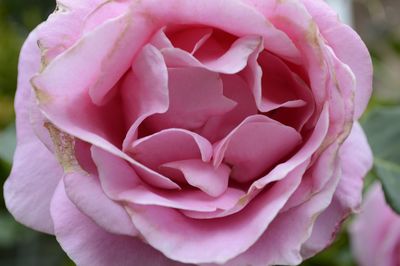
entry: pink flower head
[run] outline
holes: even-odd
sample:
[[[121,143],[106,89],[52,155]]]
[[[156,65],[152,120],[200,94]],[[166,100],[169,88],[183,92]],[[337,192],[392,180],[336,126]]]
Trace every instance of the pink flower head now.
[[[56,12],[31,33],[22,50],[19,68],[19,86],[16,98],[18,145],[11,174],[5,186],[5,197],[8,208],[18,221],[37,230],[53,234],[67,254],[79,265],[179,265],[183,264],[268,265],[280,264],[294,265],[313,255],[331,243],[341,221],[359,205],[363,178],[371,164],[371,153],[363,132],[357,121],[370,99],[372,68],[369,53],[356,33],[338,20],[337,15],[322,1],[304,0],[59,0]]]
[[[368,192],[361,212],[352,224],[351,231],[352,248],[355,256],[360,266],[375,266],[379,265],[386,266],[400,266],[400,216],[392,211],[392,209],[386,203],[382,189],[379,184],[374,184]]]

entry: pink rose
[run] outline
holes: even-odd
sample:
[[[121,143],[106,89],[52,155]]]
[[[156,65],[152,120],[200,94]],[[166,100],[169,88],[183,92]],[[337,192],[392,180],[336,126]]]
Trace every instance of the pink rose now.
[[[330,244],[342,220],[359,205],[363,177],[371,165],[371,153],[362,130],[356,121],[364,110],[370,97],[372,68],[368,51],[356,33],[338,20],[336,15],[323,1],[307,0],[114,0],[61,0],[55,14],[31,33],[21,52],[19,84],[16,99],[18,143],[12,173],[5,186],[6,204],[16,219],[32,228],[55,235],[61,246],[78,265],[176,265],[180,263],[242,265],[298,264]]]
[[[368,192],[361,212],[352,224],[351,231],[352,248],[355,256],[360,266],[400,266],[400,216],[394,213],[385,201],[381,186],[375,183]]]

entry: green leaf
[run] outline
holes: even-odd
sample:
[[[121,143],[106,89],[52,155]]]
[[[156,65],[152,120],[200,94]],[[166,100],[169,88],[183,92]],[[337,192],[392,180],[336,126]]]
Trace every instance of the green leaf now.
[[[6,162],[11,164],[13,159],[13,156],[16,145],[16,136],[15,127],[16,126],[12,125],[8,127],[4,130],[5,131],[0,132],[0,159]]]
[[[400,214],[400,107],[394,108],[378,108],[372,111],[368,116],[364,124],[364,127],[374,154],[374,170],[382,185],[385,195],[386,200],[393,210]]]

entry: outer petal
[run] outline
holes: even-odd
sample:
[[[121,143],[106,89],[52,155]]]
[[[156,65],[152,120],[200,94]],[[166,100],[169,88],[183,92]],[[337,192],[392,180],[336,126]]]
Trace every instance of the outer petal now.
[[[18,88],[15,102],[17,130],[17,147],[14,158],[13,168],[11,174],[4,187],[4,196],[7,207],[17,220],[24,224],[37,230],[49,233],[53,233],[53,224],[49,213],[50,200],[59,181],[62,176],[62,170],[55,158],[39,139],[36,137],[29,120],[29,108],[32,94],[29,79],[38,71],[40,62],[40,51],[36,44],[37,38],[37,31],[34,31],[29,37],[22,49],[19,66]]]
[[[303,256],[308,257],[312,256],[330,244],[334,239],[342,221],[352,212],[357,210],[361,202],[363,179],[372,166],[372,153],[367,141],[366,137],[360,125],[355,123],[351,133],[340,149],[339,154],[340,162],[342,169],[342,176],[334,195],[333,200],[329,207],[320,215],[316,222],[312,235],[305,244],[302,251]]]
[[[74,173],[65,175],[63,180],[65,185],[65,189],[70,199],[80,210],[94,221],[98,225],[108,232],[116,234],[121,234],[135,236],[137,232],[129,218],[123,206],[113,201],[106,196],[101,187],[100,182],[96,176],[91,175],[84,173]]]
[[[52,217],[54,221],[55,234],[62,247],[77,265],[84,266],[135,265],[147,265],[164,266],[181,265],[167,259],[158,252],[138,239],[139,238],[110,234],[99,227],[77,209],[75,205],[69,200],[64,190],[64,186],[61,181],[52,200],[51,209]]]
[[[279,214],[271,224],[263,235],[251,248],[241,255],[225,264],[231,266],[240,266],[249,264],[253,266],[276,265],[297,265],[301,263],[303,259],[300,252],[302,245],[310,235],[315,221],[315,217],[330,204],[331,200],[339,179],[340,173],[336,172],[334,176],[322,190],[309,200],[305,202],[301,205]]]
[[[336,14],[325,1],[301,0],[316,22],[322,35],[334,51],[334,52],[339,59],[350,67],[356,78],[355,111],[355,119],[359,118],[364,111],[369,101],[372,91],[372,75],[373,71],[371,58],[365,45],[356,32],[350,27],[339,21]]]
[[[246,250],[256,242],[276,216],[279,211],[299,184],[308,162],[306,162],[292,172],[284,179],[278,182],[265,191],[256,198],[245,208],[239,213],[223,218],[207,220],[197,220],[191,219],[179,213],[175,210],[168,208],[134,205],[130,206],[131,213],[131,217],[135,225],[149,244],[161,251],[168,257],[186,263],[225,263],[226,261],[235,257]]]

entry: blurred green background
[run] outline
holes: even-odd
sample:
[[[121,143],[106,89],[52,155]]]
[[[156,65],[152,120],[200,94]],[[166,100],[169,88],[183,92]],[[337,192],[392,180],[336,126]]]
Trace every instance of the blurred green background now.
[[[363,122],[376,155],[381,156],[379,161],[389,159],[396,164],[400,164],[400,149],[393,151],[388,158],[386,153],[378,152],[386,149],[385,145],[393,145],[393,140],[400,145],[400,132],[395,123],[400,124],[400,17],[398,13],[400,9],[400,0],[354,0],[354,26],[368,46],[374,61],[375,74],[374,95],[367,113],[363,118]],[[12,155],[15,144],[15,137],[13,103],[16,85],[18,56],[20,48],[28,33],[51,13],[55,5],[55,0],[0,0],[0,181],[2,185],[10,172]],[[53,237],[35,232],[20,225],[10,216],[1,199],[0,204],[0,265],[21,266],[74,265],[62,251]],[[335,266],[347,266],[356,265],[350,252],[348,235],[344,226],[339,236],[332,246],[317,256],[303,263],[302,265]],[[399,183],[400,173],[396,173],[397,181],[385,179],[385,172],[393,169],[380,170],[379,165],[375,165],[376,169],[369,174],[366,184],[370,183],[377,175],[389,184]],[[389,131],[390,139],[386,139],[385,143],[375,141],[380,134],[376,129]],[[388,198],[395,206],[397,197],[388,191]]]

